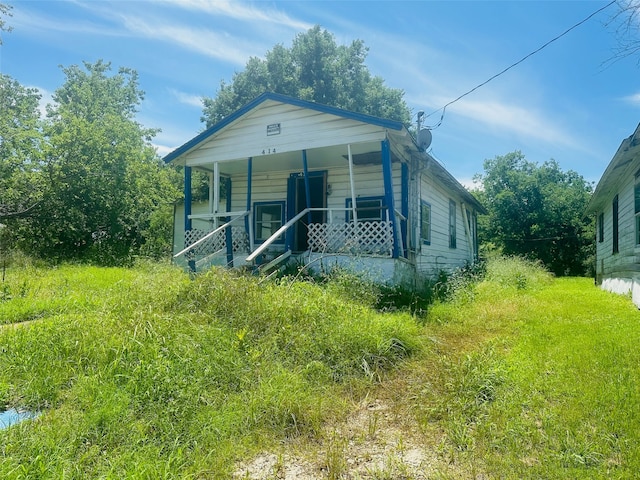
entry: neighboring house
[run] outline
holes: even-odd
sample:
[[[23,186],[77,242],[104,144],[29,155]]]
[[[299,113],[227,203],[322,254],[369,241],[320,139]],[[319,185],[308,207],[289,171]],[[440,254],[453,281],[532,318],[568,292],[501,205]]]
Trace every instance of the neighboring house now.
[[[267,92],[167,155],[163,160],[185,167],[185,204],[177,206],[179,227],[174,242],[174,258],[198,271],[211,265],[258,266],[266,270],[294,260],[316,270],[339,265],[355,271],[366,271],[376,280],[389,283],[411,283],[423,276],[433,276],[474,262],[477,257],[476,215],[485,211],[475,198],[434,159],[418,147],[402,123],[370,116],[271,93]],[[210,193],[208,203],[191,202],[191,173],[195,168],[209,173]]]
[[[633,302],[640,308],[640,124],[633,134],[622,142],[599,182],[587,209],[587,213],[596,215],[596,284],[606,290],[622,294],[632,293]]]

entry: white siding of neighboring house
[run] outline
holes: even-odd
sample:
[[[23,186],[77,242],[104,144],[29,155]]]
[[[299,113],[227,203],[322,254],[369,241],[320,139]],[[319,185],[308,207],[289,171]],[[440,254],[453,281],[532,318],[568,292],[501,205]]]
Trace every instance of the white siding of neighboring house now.
[[[596,228],[596,275],[603,289],[616,293],[623,294],[632,293],[634,303],[640,307],[640,273],[637,268],[640,258],[640,248],[635,245],[634,183],[634,176],[630,175],[623,184],[619,185],[618,196],[618,211],[619,253],[613,254],[613,197],[611,197],[605,209],[597,214],[597,219],[600,213],[604,213],[604,240],[600,242],[598,236],[598,228]]]
[[[422,275],[432,277],[438,274],[440,270],[450,271],[468,264],[472,263],[473,259],[465,230],[460,197],[446,190],[429,175],[423,173],[419,187],[419,195],[422,200],[431,205],[431,244],[424,244],[420,239],[419,250],[416,256],[416,270]],[[456,249],[449,247],[449,199],[456,201]],[[416,237],[419,238],[419,229]],[[469,210],[474,211],[467,206]]]
[[[274,149],[279,153],[294,152],[335,145],[375,141],[380,141],[386,138],[385,128],[350,119],[295,106],[269,101],[244,115],[234,123],[215,134],[195,150],[183,156],[188,165],[193,166],[244,158],[255,157],[255,162],[268,161],[269,157],[262,154],[265,149]],[[267,136],[267,125],[280,123],[280,134]]]

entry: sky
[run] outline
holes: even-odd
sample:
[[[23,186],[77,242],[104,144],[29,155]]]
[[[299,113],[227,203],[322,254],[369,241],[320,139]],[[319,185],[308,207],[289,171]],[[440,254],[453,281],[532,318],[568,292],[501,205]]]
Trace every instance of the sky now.
[[[114,73],[120,66],[136,69],[145,98],[136,117],[145,127],[162,129],[153,142],[162,157],[203,130],[201,97],[214,97],[221,81],[229,82],[251,56],[263,57],[276,43],[289,47],[295,36],[318,24],[332,33],[339,45],[360,39],[370,48],[366,63],[372,74],[384,78],[386,86],[401,89],[415,119],[418,111],[425,111],[427,126],[436,126],[441,121],[441,107],[522,59],[609,3],[605,1],[268,1],[196,0],[114,1],[0,0],[13,6],[13,16],[5,20],[14,30],[3,34],[0,49],[0,72],[41,91],[43,105],[65,80],[61,67],[101,60],[111,62]],[[529,160],[540,164],[554,158],[563,170],[574,170],[591,182],[597,182],[623,139],[632,134],[640,121],[640,53],[614,60],[620,41],[615,29],[618,5],[612,5],[524,61],[448,107],[440,125],[432,130],[431,154],[465,185],[471,186],[474,175],[482,173],[484,160],[518,150]]]

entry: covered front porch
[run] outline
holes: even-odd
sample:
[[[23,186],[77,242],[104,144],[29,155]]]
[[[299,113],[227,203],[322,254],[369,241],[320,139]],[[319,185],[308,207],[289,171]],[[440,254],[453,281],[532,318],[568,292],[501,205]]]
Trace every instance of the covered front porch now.
[[[291,260],[318,267],[333,263],[358,265],[354,260],[366,258],[389,264],[391,269],[399,261],[407,263],[407,223],[408,167],[388,138],[283,152],[267,147],[259,156],[212,161],[203,155],[185,165],[185,203],[179,221],[184,223],[184,239],[175,238],[174,260],[196,272],[214,265],[269,271],[283,266]],[[191,197],[191,180],[194,169],[207,173],[209,186],[208,202],[194,204]]]

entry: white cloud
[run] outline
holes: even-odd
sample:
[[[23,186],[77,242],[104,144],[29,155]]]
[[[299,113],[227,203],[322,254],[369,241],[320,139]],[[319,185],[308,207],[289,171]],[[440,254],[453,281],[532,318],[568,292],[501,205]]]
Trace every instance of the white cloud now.
[[[178,147],[173,146],[169,146],[153,143],[152,142],[152,146],[156,149],[157,154],[161,157],[163,157],[170,153]]]
[[[463,99],[448,108],[448,114],[457,114],[482,123],[489,127],[521,136],[539,140],[547,143],[580,149],[580,143],[571,135],[563,131],[559,126],[552,123],[549,118],[545,118],[536,113],[533,109],[511,104],[495,101],[478,101]]]
[[[191,106],[202,108],[203,106],[202,100],[202,96],[187,93],[179,91],[175,89],[169,89],[169,91],[180,103]]]
[[[623,100],[624,101],[630,104],[640,106],[640,93],[635,93],[635,94],[628,96],[624,97]]]
[[[37,89],[41,97],[39,101],[39,105],[38,107],[41,117],[45,117],[47,113],[46,108],[47,104],[52,104],[54,103],[51,92],[44,88],[35,86],[28,87]]]
[[[224,60],[239,65],[244,65],[249,56],[255,55],[262,50],[261,46],[227,34],[222,34],[206,29],[197,29],[186,26],[176,26],[155,22],[151,24],[138,17],[122,15],[122,19],[132,34],[179,44],[186,48],[213,58]]]
[[[246,21],[253,23],[269,23],[282,25],[297,30],[307,30],[313,26],[309,23],[293,19],[286,14],[277,10],[271,9],[261,9],[254,6],[236,1],[222,0],[173,0],[170,3],[189,9],[208,13],[213,15],[224,16],[239,20]]]

